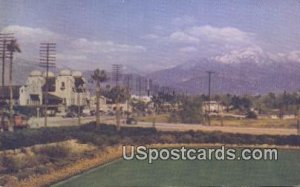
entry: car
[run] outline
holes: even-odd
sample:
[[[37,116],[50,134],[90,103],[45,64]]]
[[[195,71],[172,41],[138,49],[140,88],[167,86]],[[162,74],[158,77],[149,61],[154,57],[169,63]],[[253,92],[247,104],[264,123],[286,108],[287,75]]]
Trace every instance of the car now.
[[[133,117],[128,117],[126,120],[126,124],[137,124],[137,120]]]
[[[67,112],[66,115],[62,116],[65,118],[75,118],[77,115],[75,113],[71,112]]]
[[[83,109],[82,113],[81,114],[82,118],[83,117],[91,116],[91,111],[88,109]]]

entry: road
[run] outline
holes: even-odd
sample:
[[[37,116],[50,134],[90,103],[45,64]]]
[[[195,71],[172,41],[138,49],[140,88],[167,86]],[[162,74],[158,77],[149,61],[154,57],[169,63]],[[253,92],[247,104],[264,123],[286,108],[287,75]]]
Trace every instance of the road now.
[[[180,124],[160,123],[156,123],[156,128],[163,131],[184,131],[195,130],[208,131],[210,132],[215,131],[219,131],[229,133],[253,134],[257,135],[261,135],[265,134],[270,135],[297,135],[297,129],[285,128],[269,128],[249,127],[242,127],[222,126],[209,126],[190,124]],[[152,123],[146,122],[140,122],[136,125],[130,125],[130,126],[148,127],[152,127]],[[129,125],[125,125],[125,126],[129,126]]]
[[[159,130],[164,131],[181,131],[198,130],[211,132],[214,131],[219,131],[229,133],[235,133],[250,134],[261,135],[265,134],[272,135],[297,135],[297,129],[285,128],[270,128],[248,127],[243,127],[221,126],[206,126],[198,124],[199,125],[191,124],[186,124],[180,123],[182,124],[160,123],[156,123],[155,127]],[[69,126],[78,125],[78,118],[48,117],[48,127],[63,126]],[[44,118],[34,118],[30,119],[29,123],[32,128],[44,127]],[[124,124],[124,120],[122,120],[122,126],[133,127],[152,127],[152,122],[139,122],[135,125],[128,125]],[[101,122],[108,124],[115,124],[115,116],[101,116]],[[95,120],[95,116],[89,117],[81,117],[81,124],[87,123]]]
[[[54,117],[48,117],[47,120],[47,125],[48,127],[65,126],[71,126],[78,125],[78,118],[72,118]],[[36,128],[43,127],[44,125],[44,118],[30,118],[30,119],[28,122],[31,128]],[[81,117],[81,121],[80,119],[81,124],[84,124],[93,121],[95,121],[95,117],[94,116],[91,116],[87,117]],[[111,120],[115,118],[112,116],[101,116],[100,120],[102,121],[100,122],[106,122],[109,120]]]

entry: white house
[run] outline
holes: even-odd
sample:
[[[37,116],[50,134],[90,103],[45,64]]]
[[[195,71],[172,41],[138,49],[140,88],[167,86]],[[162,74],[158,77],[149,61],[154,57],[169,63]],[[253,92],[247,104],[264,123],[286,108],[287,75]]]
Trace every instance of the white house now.
[[[87,89],[86,81],[83,77],[81,72],[77,71],[70,72],[72,71],[69,70],[62,70],[56,78],[55,85],[55,91],[48,93],[63,99],[62,105],[70,106],[74,105],[79,106],[85,106],[89,105],[90,98],[90,94],[88,90]]]
[[[152,100],[151,96],[144,96],[146,95],[143,96],[131,95],[131,98],[134,99],[145,102],[146,103],[151,102],[151,98]]]
[[[78,71],[62,70],[57,77],[51,72],[48,73],[48,77],[47,86],[46,83],[45,73],[41,73],[40,71],[35,71],[31,72],[25,85],[21,87],[19,91],[20,95],[19,101],[22,106],[28,105],[41,105],[45,103],[45,95],[46,87],[48,87],[48,105],[56,105],[65,109],[68,107],[75,105],[76,106],[90,106],[90,94],[87,88],[86,81],[83,77],[81,72]]]
[[[213,112],[218,113],[224,111],[225,107],[218,102],[216,101],[206,101],[202,103],[202,110],[205,112]]]
[[[27,80],[25,85],[20,88],[19,93],[20,97],[19,98],[19,104],[23,106],[26,105],[41,105],[43,100],[43,91],[42,89],[45,83],[45,79],[41,72],[39,71],[32,71],[29,76]],[[50,72],[48,75],[50,77],[54,77],[54,74]]]

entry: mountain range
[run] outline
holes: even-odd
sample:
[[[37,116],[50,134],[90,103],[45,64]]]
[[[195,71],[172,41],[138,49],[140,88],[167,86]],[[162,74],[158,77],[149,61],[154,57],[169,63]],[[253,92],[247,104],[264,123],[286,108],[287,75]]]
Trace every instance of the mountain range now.
[[[300,62],[283,59],[279,60],[275,60],[266,55],[258,53],[259,54],[243,55],[237,58],[221,58],[219,57],[191,60],[185,63],[172,68],[155,72],[148,75],[153,81],[162,85],[173,87],[192,94],[206,94],[208,91],[208,75],[207,71],[212,71],[214,72],[211,77],[211,90],[212,94],[220,93],[243,94],[261,94],[270,92],[297,91],[300,89]]]
[[[243,94],[259,94],[271,92],[296,91],[300,89],[300,62],[285,59],[275,60],[262,53],[252,53],[248,55],[238,53],[239,57],[225,56],[218,56],[211,58],[205,58],[189,60],[185,63],[176,66],[172,68],[162,70],[146,74],[144,76],[153,80],[153,82],[162,86],[167,86],[193,94],[206,94],[208,89],[208,76],[207,71],[213,71],[211,82],[211,90],[212,94],[220,93]],[[13,68],[13,74],[14,84],[19,85],[24,84],[29,74],[32,70],[44,70],[36,63],[19,58],[15,60]],[[133,79],[136,79],[138,72],[130,70],[130,66],[124,69],[125,74],[134,74]],[[84,71],[83,73],[87,80],[93,71]],[[55,68],[50,70],[57,73],[61,68]]]

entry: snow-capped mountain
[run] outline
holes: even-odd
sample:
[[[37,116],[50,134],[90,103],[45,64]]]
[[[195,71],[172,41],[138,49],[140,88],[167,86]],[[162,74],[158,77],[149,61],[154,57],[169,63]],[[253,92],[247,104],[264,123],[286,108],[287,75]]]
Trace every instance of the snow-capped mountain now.
[[[258,48],[248,48],[241,50],[234,50],[229,53],[209,58],[192,60],[173,68],[160,71],[147,75],[159,84],[174,87],[183,90],[185,90],[193,94],[198,94],[207,93],[208,81],[208,76],[206,71],[213,71],[216,73],[212,75],[212,93],[219,93],[246,94],[255,94],[271,92],[295,91],[300,89],[300,52],[294,51],[288,54],[269,54]]]

